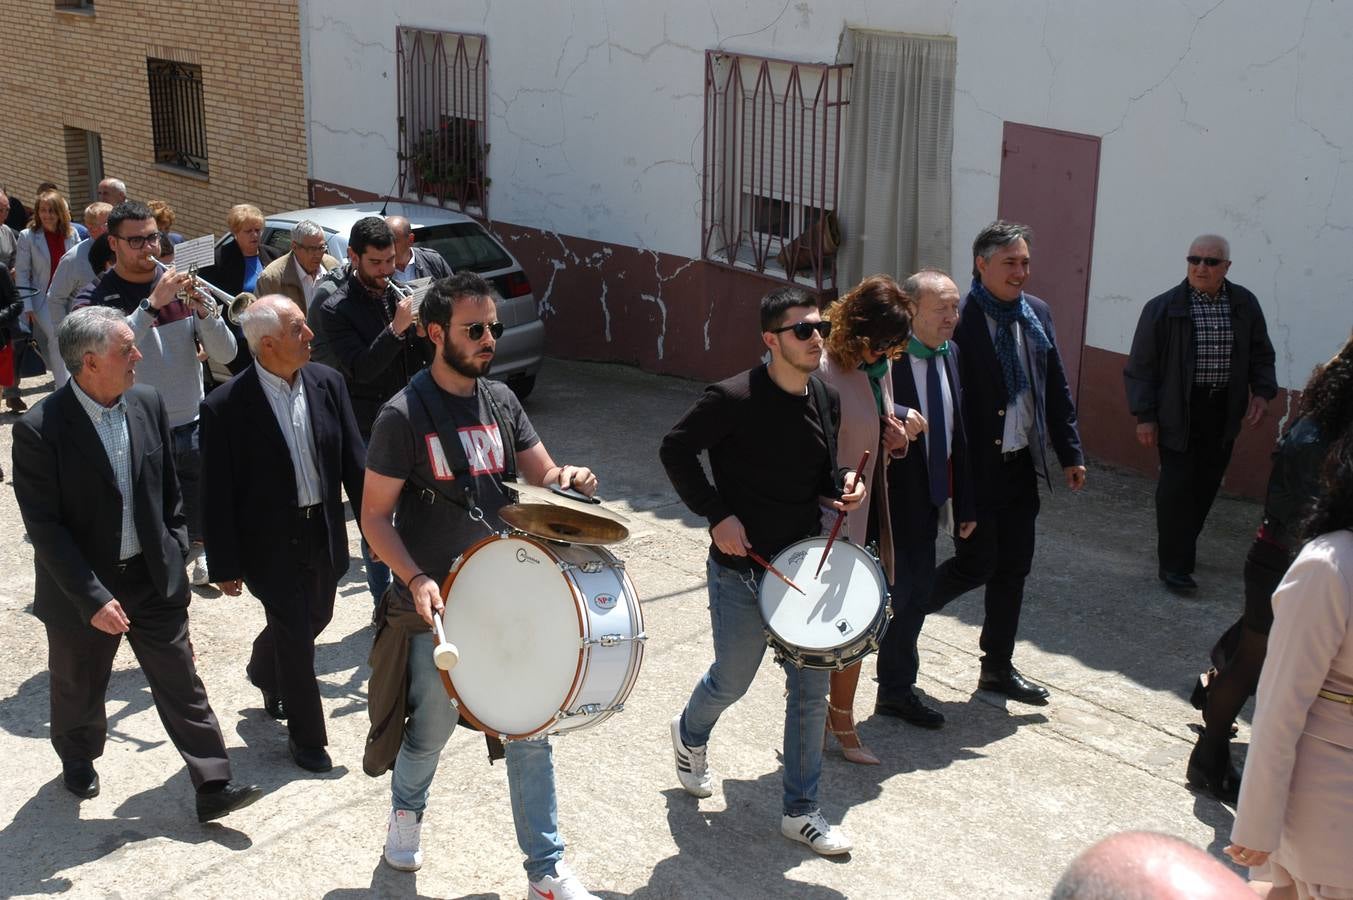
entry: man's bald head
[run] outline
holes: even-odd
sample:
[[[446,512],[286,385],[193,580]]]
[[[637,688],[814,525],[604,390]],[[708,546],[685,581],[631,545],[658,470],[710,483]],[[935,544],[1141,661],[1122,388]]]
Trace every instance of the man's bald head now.
[[[1194,846],[1176,837],[1153,832],[1131,831],[1113,835],[1094,844],[1073,860],[1054,889],[1050,900],[1253,900],[1254,894],[1242,879],[1220,862]]]
[[[409,220],[405,217],[397,215],[386,216],[385,220],[394,235],[395,263],[397,269],[403,269],[407,267],[412,256],[413,237]]]

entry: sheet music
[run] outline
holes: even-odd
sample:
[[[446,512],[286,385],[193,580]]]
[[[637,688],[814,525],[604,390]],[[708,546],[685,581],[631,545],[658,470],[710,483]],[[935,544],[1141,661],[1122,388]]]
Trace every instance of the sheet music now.
[[[195,265],[202,269],[213,265],[215,261],[214,253],[215,239],[214,234],[207,234],[191,240],[187,240],[175,245],[173,264],[178,271],[183,272]]]

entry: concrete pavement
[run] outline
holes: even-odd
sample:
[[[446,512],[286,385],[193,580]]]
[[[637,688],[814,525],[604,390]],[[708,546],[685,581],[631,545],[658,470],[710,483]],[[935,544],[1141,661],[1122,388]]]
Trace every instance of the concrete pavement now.
[[[1066,863],[1090,842],[1120,829],[1143,828],[1174,833],[1219,855],[1229,833],[1231,811],[1184,789],[1184,766],[1198,718],[1185,696],[1211,642],[1241,609],[1240,566],[1260,510],[1250,503],[1220,499],[1201,543],[1198,598],[1180,601],[1155,581],[1152,481],[1093,467],[1086,492],[1045,495],[1015,664],[1054,691],[1051,705],[1036,709],[975,692],[982,600],[973,594],[928,621],[922,639],[921,685],[949,719],[934,733],[872,716],[873,658],[868,659],[856,706],[862,734],[884,765],[857,768],[828,753],[820,794],[828,819],[842,822],[857,846],[849,858],[823,859],[778,835],[783,678],[768,660],[749,694],[723,717],[709,745],[716,795],[700,802],[679,790],[666,727],[711,659],[704,579],[706,533],[675,497],[655,455],[659,439],[699,393],[702,385],[609,365],[550,361],[525,407],[556,461],[589,463],[600,475],[602,496],[635,512],[631,538],[618,547],[643,602],[649,638],[643,671],[625,711],[597,728],[555,739],[561,827],[572,865],[601,896],[654,898],[1006,897],[1045,897]],[[108,692],[110,742],[98,765],[103,794],[80,804],[60,786],[60,766],[47,739],[46,647],[41,625],[31,614],[32,554],[7,480],[0,495],[0,703],[0,895],[94,897],[523,897],[527,887],[514,837],[503,765],[488,766],[478,735],[458,731],[443,755],[424,829],[425,866],[416,875],[394,872],[379,861],[390,800],[388,780],[362,774],[370,605],[351,528],[355,560],[316,655],[336,769],[314,777],[290,763],[284,729],[266,716],[242,669],[263,616],[256,600],[199,589],[190,613],[199,669],[224,730],[237,778],[260,784],[268,793],[258,804],[205,827],[196,823],[187,775],[154,712],[144,679],[124,642]],[[0,416],[0,459],[10,475],[10,416]],[[30,405],[46,391],[28,390]]]

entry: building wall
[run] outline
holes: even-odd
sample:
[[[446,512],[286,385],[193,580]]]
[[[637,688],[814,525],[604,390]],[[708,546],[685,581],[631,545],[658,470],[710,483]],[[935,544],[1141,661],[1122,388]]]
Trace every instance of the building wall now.
[[[77,214],[89,200],[81,183],[73,186],[66,147],[67,126],[101,134],[104,174],[124,180],[132,198],[165,200],[177,211],[176,229],[189,237],[208,232],[223,234],[225,215],[230,205],[249,201],[268,211],[290,209],[306,205],[308,160],[306,152],[297,0],[249,0],[225,5],[196,2],[97,0],[91,12],[58,12],[51,0],[4,0],[3,16],[10,75],[0,87],[0,107],[6,110],[6,126],[0,130],[0,180],[31,206],[36,185],[45,180],[56,182]],[[155,164],[145,58],[164,58],[202,66],[209,175],[188,174]]]
[[[398,0],[377,11],[355,0],[303,0],[314,180],[380,194],[394,181],[394,32],[397,23],[488,35],[490,66],[490,206],[495,225],[527,253],[555,353],[637,360],[658,369],[713,378],[733,371],[759,351],[754,331],[706,342],[711,303],[743,329],[766,282],[697,261],[681,275],[703,287],[656,304],[643,298],[670,284],[646,269],[678,268],[699,257],[704,50],[716,48],[803,61],[834,61],[843,27],[852,26],[956,36],[958,49],[954,149],[952,270],[965,282],[971,236],[996,213],[1003,122],[1011,121],[1100,136],[1102,144],[1081,395],[1089,450],[1101,459],[1149,468],[1152,464],[1133,448],[1133,423],[1121,403],[1121,368],[1142,303],[1182,278],[1187,244],[1199,232],[1220,231],[1232,240],[1232,277],[1260,296],[1276,349],[1279,384],[1299,389],[1314,365],[1337,349],[1353,324],[1343,289],[1353,272],[1346,244],[1353,227],[1353,175],[1344,166],[1353,137],[1345,93],[1353,78],[1353,8],[1346,4],[1275,4],[1257,0],[1144,0],[1133,4],[1075,1],[875,4],[859,0],[683,4],[660,2],[533,7],[527,16],[516,3]],[[1266,475],[1265,453],[1290,405],[1286,392],[1266,427],[1244,437],[1229,487],[1252,492]],[[595,328],[618,310],[655,322],[641,328]],[[1058,252],[1035,242],[1033,257]],[[676,335],[696,345],[675,352]]]

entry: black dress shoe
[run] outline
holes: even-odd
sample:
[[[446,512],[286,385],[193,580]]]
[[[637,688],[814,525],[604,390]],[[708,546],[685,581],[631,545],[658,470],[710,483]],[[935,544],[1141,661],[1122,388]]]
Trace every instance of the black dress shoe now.
[[[291,755],[296,764],[302,768],[312,772],[320,773],[329,772],[333,767],[332,760],[323,746],[308,747],[297,744],[294,740],[289,739],[288,744]]]
[[[100,791],[99,778],[92,764],[86,760],[81,762],[63,763],[63,783],[66,789],[76,796],[82,799],[89,799],[97,796]]]
[[[203,823],[225,816],[229,813],[252,804],[262,796],[262,791],[257,785],[240,785],[227,781],[218,788],[198,791],[196,797],[196,808],[198,820]]]
[[[901,719],[913,725],[931,729],[938,729],[945,723],[944,715],[924,702],[914,691],[909,689],[905,693],[885,696],[880,694],[876,701],[875,714]]]
[[[1002,694],[1017,701],[1033,705],[1047,705],[1049,694],[1047,689],[1027,679],[1014,668],[995,671],[983,670],[979,678],[978,688]]]
[[[1158,576],[1168,590],[1179,595],[1191,595],[1197,592],[1198,586],[1195,580],[1188,574],[1168,572],[1160,569]]]
[[[1189,758],[1187,770],[1187,782],[1190,787],[1205,793],[1222,802],[1233,806],[1237,804],[1242,776],[1231,761],[1229,743],[1222,745],[1220,749],[1214,749],[1206,745],[1201,736]]]
[[[280,696],[268,691],[261,691],[264,703],[265,710],[269,716],[279,721],[283,721],[287,719],[287,713],[282,700]]]

